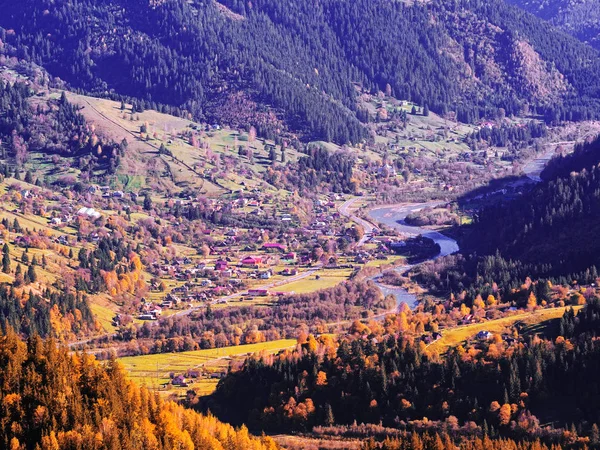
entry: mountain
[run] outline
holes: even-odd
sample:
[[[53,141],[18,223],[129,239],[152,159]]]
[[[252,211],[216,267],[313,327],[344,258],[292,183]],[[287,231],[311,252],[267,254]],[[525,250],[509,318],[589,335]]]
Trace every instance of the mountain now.
[[[76,88],[96,95],[136,100],[136,109],[152,108],[240,127],[255,126],[260,134],[272,137],[281,130],[281,121],[307,139],[320,139],[340,143],[357,142],[370,137],[359,119],[368,120],[356,101],[361,91],[387,91],[400,99],[411,100],[441,114],[455,112],[461,120],[471,122],[485,116],[496,116],[500,107],[508,114],[541,113],[550,121],[598,117],[600,109],[600,59],[597,52],[535,17],[501,1],[484,2],[476,0],[417,2],[413,4],[387,0],[323,1],[313,5],[299,0],[222,1],[144,0],[35,0],[24,2],[1,1],[4,54],[33,61]]]
[[[528,12],[537,16],[542,19],[547,21],[561,30],[574,36],[580,40],[589,44],[600,50],[600,1],[596,0],[508,0],[508,2],[521,8]]]

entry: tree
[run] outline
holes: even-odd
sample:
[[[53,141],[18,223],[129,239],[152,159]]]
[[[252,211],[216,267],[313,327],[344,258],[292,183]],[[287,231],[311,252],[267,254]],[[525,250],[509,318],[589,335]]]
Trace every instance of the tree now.
[[[507,425],[510,421],[511,416],[512,412],[510,404],[506,403],[505,404],[504,403],[500,409],[499,408],[498,415],[499,421],[501,425]]]
[[[210,248],[207,244],[203,244],[201,248],[201,253],[203,258],[206,259],[210,254]]]
[[[2,271],[7,274],[10,273],[11,268],[10,261],[10,256],[9,254],[10,250],[7,244],[5,243],[3,247],[3,248]]]
[[[143,206],[144,210],[148,211],[152,210],[152,200],[149,193],[146,193],[144,197]]]
[[[257,133],[256,128],[253,126],[251,126],[248,133],[248,142],[252,143],[253,142],[255,141]]]
[[[429,108],[427,104],[425,104],[423,110],[423,115],[425,116],[429,116],[430,110],[429,112]]]
[[[24,284],[24,278],[22,268],[20,264],[18,264],[15,273],[15,277],[14,286],[18,287]]]
[[[37,281],[37,273],[36,275],[35,267],[32,265],[31,264],[28,268],[27,275],[29,282],[33,283]]]
[[[418,114],[417,113],[417,110],[415,105],[413,105],[411,110],[411,114],[414,115]]]
[[[275,147],[272,146],[270,149],[269,154],[269,159],[273,162],[275,162],[276,158],[276,154]]]
[[[335,424],[335,419],[333,413],[332,407],[328,402],[325,407],[325,423],[327,426],[331,426]]]
[[[590,442],[592,445],[596,445],[600,444],[600,431],[598,425],[594,423],[591,429],[590,438]]]

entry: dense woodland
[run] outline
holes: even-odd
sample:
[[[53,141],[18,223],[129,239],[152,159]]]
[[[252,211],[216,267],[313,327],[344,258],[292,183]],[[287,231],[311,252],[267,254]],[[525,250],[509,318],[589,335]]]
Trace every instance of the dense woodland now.
[[[597,165],[600,161],[600,137],[588,142],[576,144],[573,152],[566,155],[558,154],[548,162],[541,174],[541,178],[545,180],[550,180],[558,178],[566,178],[573,172],[579,172]]]
[[[592,168],[587,171],[565,178],[558,178],[541,185],[517,200],[505,205],[487,208],[480,212],[467,241],[466,251],[475,251],[481,254],[494,254],[498,249],[504,257],[530,264],[543,265],[538,275],[558,275],[578,272],[599,264],[596,235],[600,213],[598,203],[600,172],[599,168]]]
[[[173,403],[163,401],[159,396],[138,387],[128,379],[120,366],[113,360],[103,367],[90,355],[72,355],[65,349],[58,349],[52,339],[45,342],[35,336],[23,343],[10,328],[0,338],[0,363],[3,369],[0,373],[0,448],[14,450],[109,450],[142,449],[146,450],[179,449],[277,449],[277,445],[268,438],[255,438],[249,435],[246,429],[234,430],[231,426],[223,424],[211,416],[202,416]]]
[[[309,338],[301,351],[275,358],[249,359],[241,370],[233,372],[220,383],[216,392],[207,405],[219,416],[233,423],[247,423],[251,428],[275,431],[306,430],[315,425],[351,425],[354,421],[405,429],[441,431],[478,436],[522,438],[535,436],[549,443],[573,444],[579,435],[591,438],[594,445],[598,444],[598,428],[594,424],[599,421],[597,374],[600,348],[596,339],[598,331],[598,299],[592,298],[579,316],[568,310],[559,329],[570,337],[554,336],[549,342],[534,338],[510,345],[501,338],[485,342],[467,352],[461,347],[452,351],[442,360],[433,359],[423,347],[402,336],[389,336],[378,341],[362,338],[343,338],[337,349],[325,340]],[[552,422],[556,428],[541,427]]]
[[[293,127],[308,137],[343,143],[360,141],[369,135],[357,118],[356,83],[368,92],[388,91],[398,98],[408,99],[443,114],[453,110],[462,121],[470,122],[486,116],[494,118],[501,107],[507,115],[533,111],[544,115],[549,122],[596,118],[600,93],[599,58],[596,51],[559,32],[540,20],[499,0],[416,3],[359,0],[355,2],[323,1],[317,6],[294,0],[262,0],[249,3],[237,0],[199,3],[176,0],[149,3],[142,1],[39,0],[22,3],[3,1],[2,39],[11,45],[6,51],[36,63],[80,89],[100,95],[133,98],[135,111],[150,107],[178,114],[188,113],[197,119],[236,122],[235,116],[241,114],[264,135],[274,136],[278,123],[263,105],[269,105]],[[506,74],[497,80],[498,70]],[[532,61],[530,52],[537,52]]]
[[[10,285],[2,285],[0,289],[0,322],[4,331],[9,326],[23,336],[38,335],[44,337],[63,336],[63,332],[77,334],[83,331],[94,331],[95,320],[89,306],[87,299],[80,294],[48,291],[37,294],[30,292],[24,296],[18,294]]]
[[[566,32],[591,45],[596,48],[600,48],[600,4],[597,0],[581,1],[559,0],[507,0],[512,4],[516,5],[525,10],[549,22],[553,25]]]
[[[301,157],[295,165],[287,167],[281,170],[268,173],[266,180],[276,186],[280,185],[290,190],[297,190],[304,193],[320,191],[326,186],[327,191],[349,193],[355,194],[358,188],[358,183],[353,178],[353,168],[355,164],[355,158],[352,154],[341,151],[334,153],[320,146],[308,145],[305,150],[306,156]]]

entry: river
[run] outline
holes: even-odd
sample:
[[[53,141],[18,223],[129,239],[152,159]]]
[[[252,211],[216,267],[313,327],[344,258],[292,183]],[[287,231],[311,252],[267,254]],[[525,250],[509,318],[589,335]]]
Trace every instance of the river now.
[[[459,246],[455,240],[436,231],[414,226],[407,225],[404,220],[409,214],[427,207],[431,207],[441,204],[438,202],[431,202],[427,203],[388,206],[371,209],[368,213],[369,218],[372,222],[382,224],[395,229],[401,233],[413,235],[421,235],[431,239],[440,246],[441,252],[432,259],[454,253],[459,250]],[[389,293],[396,298],[396,309],[404,302],[411,308],[415,307],[418,301],[417,296],[409,292],[403,288],[385,285],[380,282],[381,274],[370,277],[386,297]],[[415,265],[405,265],[394,269],[399,272],[404,272]]]

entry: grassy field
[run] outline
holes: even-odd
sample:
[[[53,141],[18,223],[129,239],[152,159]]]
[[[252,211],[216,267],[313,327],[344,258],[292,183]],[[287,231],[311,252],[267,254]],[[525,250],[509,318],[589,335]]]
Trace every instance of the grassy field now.
[[[177,374],[183,374],[190,369],[202,369],[208,373],[224,371],[231,360],[242,359],[249,355],[260,352],[275,353],[285,349],[294,347],[297,341],[293,339],[283,339],[274,341],[221,348],[192,351],[176,353],[146,355],[120,358],[119,361],[127,371],[132,379],[138,383],[149,387],[156,388],[169,381],[171,373]],[[190,387],[197,388],[204,394],[211,393],[219,380],[203,378],[193,383]],[[185,390],[185,388],[173,388],[172,392],[176,390]]]
[[[68,93],[68,99],[82,107],[81,113],[106,136],[118,142],[127,138],[129,147],[113,187],[136,190],[150,185],[150,181],[169,189],[193,187],[210,196],[219,196],[226,193],[225,189],[232,191],[255,188],[277,195],[281,194],[276,188],[264,182],[260,176],[271,164],[267,145],[274,145],[273,141],[259,139],[249,142],[248,132],[224,128],[206,131],[204,125],[189,120],[149,110],[131,115],[130,104],[123,111],[119,102]],[[248,176],[240,176],[241,172],[225,169],[222,163],[227,160],[234,161]],[[287,148],[286,161],[296,160],[302,155],[292,148]],[[237,154],[239,145],[252,150],[253,158]],[[158,150],[162,144],[173,155],[159,154]],[[189,135],[194,135],[200,146],[192,145]],[[279,159],[280,151],[277,146],[276,153]],[[141,134],[142,126],[147,130]],[[214,177],[214,184],[209,178]]]
[[[572,307],[576,312],[583,306],[566,306],[564,307],[542,309],[537,311],[517,314],[499,319],[476,324],[461,326],[448,330],[442,330],[442,337],[438,340],[427,347],[431,351],[440,354],[446,352],[449,348],[454,347],[472,338],[480,331],[488,331],[494,333],[501,333],[519,322],[529,326],[554,319],[562,317],[566,310]]]
[[[90,308],[92,312],[100,323],[106,332],[113,333],[117,330],[112,323],[112,318],[116,315],[115,311],[107,306],[103,305],[97,300],[91,300],[90,303]]]
[[[316,274],[300,280],[274,288],[273,290],[283,292],[300,294],[314,292],[319,290],[333,287],[342,282],[347,280],[353,270],[349,269],[336,269],[334,270],[321,270]],[[315,278],[319,275],[319,279]]]

